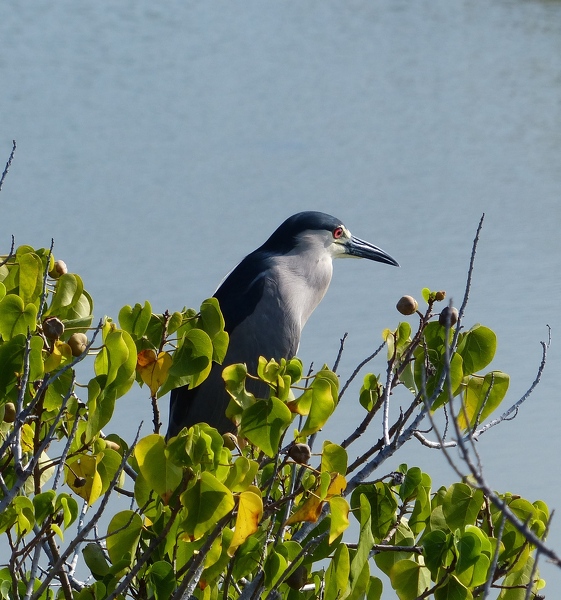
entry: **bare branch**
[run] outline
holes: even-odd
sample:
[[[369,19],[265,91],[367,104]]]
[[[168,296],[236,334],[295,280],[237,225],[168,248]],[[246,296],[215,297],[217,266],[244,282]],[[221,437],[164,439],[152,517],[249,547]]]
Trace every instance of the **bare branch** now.
[[[491,421],[483,426],[473,433],[474,439],[478,439],[478,437],[489,429],[508,419],[512,414],[517,412],[522,403],[526,401],[540,382],[546,364],[547,354],[551,341],[551,330],[548,324],[548,338],[547,342],[540,342],[542,349],[542,359],[535,378],[531,385],[522,397],[498,418]]]

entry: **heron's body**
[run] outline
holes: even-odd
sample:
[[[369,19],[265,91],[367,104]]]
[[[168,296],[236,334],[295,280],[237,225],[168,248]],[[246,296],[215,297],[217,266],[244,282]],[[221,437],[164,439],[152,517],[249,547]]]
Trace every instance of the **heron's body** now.
[[[304,325],[327,291],[332,277],[332,258],[339,256],[360,256],[396,265],[396,261],[377,247],[352,237],[340,221],[324,213],[306,212],[295,215],[284,222],[262,246],[247,256],[226,278],[214,294],[219,302],[230,338],[229,346],[223,365],[214,365],[208,378],[197,388],[189,389],[185,386],[171,391],[170,418],[167,437],[175,436],[182,428],[200,422],[209,423],[223,433],[235,430],[235,425],[224,415],[229,399],[221,376],[224,366],[237,363],[246,363],[249,373],[255,373],[259,357],[280,359],[293,357],[296,353]],[[247,386],[258,397],[268,393],[267,385],[252,381]]]

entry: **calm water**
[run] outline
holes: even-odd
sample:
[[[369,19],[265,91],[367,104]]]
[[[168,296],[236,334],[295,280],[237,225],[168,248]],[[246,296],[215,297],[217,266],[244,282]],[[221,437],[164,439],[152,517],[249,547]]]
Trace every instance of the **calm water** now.
[[[466,324],[482,322],[498,331],[500,348],[493,366],[511,373],[510,401],[515,402],[535,377],[547,323],[553,328],[553,342],[544,381],[514,421],[490,432],[478,444],[492,487],[542,499],[559,510],[560,407],[557,380],[560,365],[561,183],[561,2],[511,0],[331,2],[119,2],[78,3],[62,0],[0,4],[0,165],[8,158],[13,138],[19,143],[15,161],[0,197],[0,232],[5,250],[13,233],[18,244],[48,245],[54,236],[56,254],[82,275],[96,302],[96,316],[116,315],[122,305],[148,299],[157,311],[198,305],[243,255],[261,243],[286,216],[303,209],[323,210],[339,216],[355,234],[379,245],[401,261],[401,270],[356,260],[337,263],[332,288],[304,331],[300,355],[307,362],[332,364],[343,332],[350,333],[340,371],[343,378],[379,343],[381,330],[398,322],[394,304],[404,292],[420,296],[422,286],[445,290],[460,303],[472,239],[481,213],[486,215]],[[413,444],[387,470],[404,461],[428,469],[438,486],[454,479],[442,456]],[[136,418],[150,421],[149,402],[139,389],[119,405],[120,434],[131,439]],[[353,428],[362,413],[349,393],[334,425],[324,435],[337,441]],[[561,573],[544,563],[550,596],[561,588]],[[561,525],[553,523],[550,542],[561,553]]]

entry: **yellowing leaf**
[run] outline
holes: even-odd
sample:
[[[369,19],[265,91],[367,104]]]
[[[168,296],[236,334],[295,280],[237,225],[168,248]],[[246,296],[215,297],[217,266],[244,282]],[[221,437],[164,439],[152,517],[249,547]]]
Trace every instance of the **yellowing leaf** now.
[[[91,505],[98,499],[102,492],[102,480],[97,470],[97,460],[95,456],[82,455],[67,464],[65,471],[66,482],[73,491]]]
[[[53,346],[51,354],[48,355],[44,362],[44,368],[45,372],[51,372],[67,361],[72,359],[72,352],[70,346],[63,342],[57,340]]]
[[[140,374],[142,379],[149,387],[152,395],[156,395],[158,390],[161,386],[166,381],[168,373],[172,363],[172,357],[166,352],[161,352],[155,360],[149,360],[143,350],[138,356],[137,361],[137,370]],[[141,363],[146,362],[146,364]]]
[[[324,501],[328,501],[335,496],[340,496],[342,492],[346,487],[347,483],[345,478],[339,474],[332,474],[331,478],[331,482],[323,499],[316,494],[312,494],[304,504],[287,520],[286,524],[289,525],[303,521],[316,522],[320,515]]]
[[[140,351],[137,356],[137,370],[141,370],[142,368],[147,366],[153,363],[157,360],[157,355],[156,351],[151,348],[149,348]]]
[[[286,521],[286,525],[292,525],[292,524],[305,521],[310,522],[316,522],[320,515],[323,503],[318,496],[313,495]]]
[[[239,497],[238,510],[235,527],[234,534],[227,553],[232,556],[240,545],[251,535],[256,532],[263,513],[262,497],[253,491],[246,491],[241,493]]]
[[[328,493],[327,494],[326,499],[329,499],[334,496],[339,495],[346,489],[347,484],[346,480],[344,476],[340,474],[336,474],[333,478],[331,483],[328,489]]]

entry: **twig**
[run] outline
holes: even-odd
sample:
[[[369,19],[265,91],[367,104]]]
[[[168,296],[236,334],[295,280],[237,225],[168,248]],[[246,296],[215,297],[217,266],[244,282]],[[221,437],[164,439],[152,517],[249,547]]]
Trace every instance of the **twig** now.
[[[4,170],[0,179],[0,191],[1,191],[5,178],[7,174],[12,163],[16,148],[16,142],[14,139],[11,153],[7,162]]]
[[[341,357],[344,349],[344,345],[348,334],[346,331],[340,341],[340,347],[332,370],[335,374],[336,373],[338,368]]]
[[[50,259],[51,258],[54,246],[54,240],[52,237],[50,248],[48,254],[46,258],[46,264],[44,273],[43,277],[42,290],[38,314],[38,320],[40,321],[46,307],[47,291],[47,281],[49,269]]]
[[[8,254],[4,260],[0,262],[0,267],[6,264],[14,255],[15,242],[15,238],[14,235],[11,235],[11,245],[10,250]]]
[[[355,369],[349,378],[344,385],[339,394],[339,401],[340,401],[345,392],[351,383],[358,374],[363,367],[369,362],[376,357],[385,345],[385,340],[376,350],[376,351],[362,361]]]
[[[489,429],[508,419],[512,413],[517,411],[521,404],[526,401],[540,382],[546,364],[547,354],[551,341],[551,330],[548,324],[548,338],[547,342],[539,342],[542,346],[542,358],[536,377],[528,389],[522,397],[498,418],[491,421],[483,426],[473,433],[474,439],[478,439],[478,437]]]

